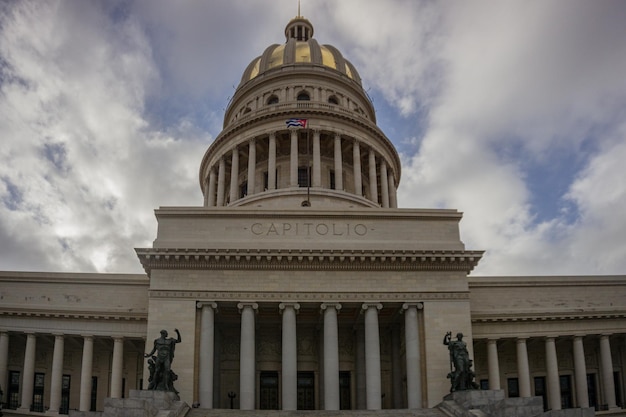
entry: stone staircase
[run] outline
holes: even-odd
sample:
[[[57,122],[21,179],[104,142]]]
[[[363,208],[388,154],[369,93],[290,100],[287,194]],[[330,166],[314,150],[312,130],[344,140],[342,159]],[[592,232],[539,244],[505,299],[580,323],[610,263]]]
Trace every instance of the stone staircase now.
[[[449,415],[438,409],[426,409],[412,410],[404,409],[382,410],[341,410],[337,411],[319,410],[312,410],[308,411],[304,410],[291,411],[279,410],[242,410],[220,409],[210,409],[194,408],[189,411],[185,417],[449,417]]]

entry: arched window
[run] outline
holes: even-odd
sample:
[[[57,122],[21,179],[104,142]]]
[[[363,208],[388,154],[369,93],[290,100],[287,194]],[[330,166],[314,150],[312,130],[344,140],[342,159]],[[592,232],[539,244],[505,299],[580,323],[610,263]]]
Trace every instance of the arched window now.
[[[251,111],[250,107],[246,107],[243,112],[243,114],[246,114],[251,112]]]
[[[300,101],[310,101],[310,97],[308,93],[304,91],[301,91],[297,96],[297,100]]]
[[[336,96],[333,95],[328,98],[328,103],[335,105],[339,105],[339,101]]]
[[[278,104],[279,102],[279,100],[277,96],[275,95],[271,95],[267,100],[267,105],[271,105]]]

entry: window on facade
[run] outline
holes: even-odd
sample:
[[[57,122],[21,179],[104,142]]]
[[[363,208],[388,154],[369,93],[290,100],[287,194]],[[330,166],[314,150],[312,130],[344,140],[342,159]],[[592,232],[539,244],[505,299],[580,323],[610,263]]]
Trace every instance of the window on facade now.
[[[269,97],[267,101],[267,105],[271,105],[278,104],[279,102],[279,100],[277,96],[275,95],[273,95]]]
[[[8,409],[17,409],[20,403],[20,371],[10,371],[9,378],[9,383],[7,397],[6,401]]]
[[[619,372],[615,372],[613,373],[614,379],[614,385],[615,391],[616,405],[621,408],[623,404],[621,392],[621,381],[620,374]]]
[[[313,372],[298,372],[297,377],[297,410],[315,410],[315,381]]]
[[[335,175],[335,171],[333,170],[332,169],[329,173],[329,183],[330,181],[329,188],[335,190],[336,188]]]
[[[240,185],[239,190],[239,198],[243,198],[247,196],[248,192],[248,185],[247,181],[245,181]]]
[[[562,409],[573,408],[573,401],[571,381],[571,375],[561,375],[559,378],[560,387],[561,391],[561,403]]]
[[[519,383],[518,378],[508,378],[507,381],[507,385],[508,397],[510,398],[514,398],[519,397]]]
[[[311,186],[309,171],[309,167],[299,167],[298,170],[298,183],[299,187],[304,187]]]
[[[333,95],[328,98],[328,103],[335,105],[339,105],[339,101],[336,96]]]
[[[539,376],[534,378],[534,385],[535,389],[534,394],[535,396],[539,396],[543,398],[543,404],[544,410],[548,410],[547,397],[546,384],[546,380],[544,376]]]
[[[597,411],[598,407],[597,396],[596,377],[596,374],[587,374],[587,388],[588,392],[589,406],[595,408]]]
[[[310,97],[308,93],[304,92],[302,92],[298,94],[297,99],[299,101],[310,101]]]
[[[45,377],[45,373],[35,373],[35,376],[33,390],[33,398],[31,407],[31,411],[38,412],[44,412],[44,397]]]
[[[260,397],[260,409],[269,410],[279,410],[278,372],[272,371],[263,371],[260,375],[260,387],[259,391]]]
[[[71,381],[71,375],[63,375],[62,380],[62,384],[61,401],[59,411],[60,414],[69,414],[70,395]]]
[[[98,378],[94,376],[92,376],[92,385],[90,403],[90,411],[96,411],[97,403],[97,391],[98,387],[97,386]]]
[[[340,403],[340,410],[351,410],[351,375],[349,371],[340,371],[339,375]]]
[[[489,383],[488,379],[481,379],[479,382],[480,389],[483,390],[489,390]]]

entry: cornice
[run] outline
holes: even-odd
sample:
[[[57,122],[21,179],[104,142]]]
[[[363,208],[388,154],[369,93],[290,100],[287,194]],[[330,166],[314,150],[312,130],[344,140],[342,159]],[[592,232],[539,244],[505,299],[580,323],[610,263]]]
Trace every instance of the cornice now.
[[[545,312],[547,311],[535,312],[529,312],[487,313],[471,312],[472,323],[491,323],[514,322],[538,322],[561,321],[592,320],[621,319],[626,318],[626,310],[619,309],[613,310],[587,310],[583,311],[579,310],[576,311],[568,310]]]
[[[148,274],[154,269],[268,270],[363,270],[384,271],[389,270],[412,271],[462,271],[468,273],[476,266],[482,255],[483,251],[444,251],[367,250],[267,249],[186,249],[148,248],[138,248],[136,251],[142,265]]]
[[[25,308],[21,307],[2,306],[0,310],[0,316],[21,316],[26,317],[49,318],[99,320],[132,321],[138,321],[147,320],[148,315],[147,312],[138,312],[134,313],[124,312],[98,311],[72,310],[62,310],[40,309],[36,309],[29,306]]]
[[[286,300],[293,302],[360,302],[400,302],[405,303],[413,300],[417,302],[426,301],[461,300],[469,300],[469,293],[465,292],[404,292],[400,293],[378,292],[351,293],[331,292],[262,292],[228,291],[223,292],[215,291],[188,291],[166,290],[149,290],[150,298],[178,299],[226,301],[253,300],[257,302],[282,302]]]

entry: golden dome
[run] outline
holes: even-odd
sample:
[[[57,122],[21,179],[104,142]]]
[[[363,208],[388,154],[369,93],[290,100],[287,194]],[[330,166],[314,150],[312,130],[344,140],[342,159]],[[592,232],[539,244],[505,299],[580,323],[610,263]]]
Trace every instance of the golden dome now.
[[[255,78],[260,74],[278,67],[302,64],[319,65],[335,70],[361,85],[361,79],[354,66],[334,47],[330,45],[320,45],[312,37],[314,30],[312,24],[302,16],[297,16],[288,23],[285,29],[286,43],[281,45],[273,44],[266,48],[262,55],[254,59],[248,66],[242,76],[240,85]]]

